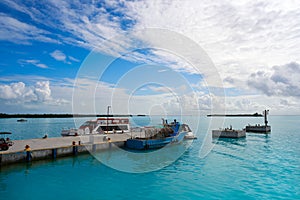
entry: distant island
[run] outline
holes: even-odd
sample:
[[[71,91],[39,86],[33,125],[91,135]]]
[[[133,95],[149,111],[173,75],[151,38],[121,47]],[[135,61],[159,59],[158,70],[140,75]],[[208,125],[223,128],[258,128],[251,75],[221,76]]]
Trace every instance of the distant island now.
[[[210,114],[206,116],[208,117],[261,117],[264,115],[260,114],[258,114],[257,112],[253,114]]]
[[[135,116],[142,117],[147,116],[142,114],[136,115],[129,114],[125,115],[120,114],[112,115],[96,114],[98,115],[92,114],[10,114],[0,113],[0,118],[69,118],[86,117],[131,117]]]

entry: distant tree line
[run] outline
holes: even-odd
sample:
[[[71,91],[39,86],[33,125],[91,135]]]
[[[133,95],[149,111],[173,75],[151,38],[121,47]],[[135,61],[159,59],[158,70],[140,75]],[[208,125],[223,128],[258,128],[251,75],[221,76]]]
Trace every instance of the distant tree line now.
[[[147,116],[145,115],[134,115],[130,114],[126,115],[108,115],[96,114],[98,115],[92,114],[12,114],[0,113],[0,118],[63,118],[88,117],[124,117],[141,116]]]
[[[208,114],[207,117],[261,117],[264,115],[260,114],[258,114],[257,112],[253,114]]]

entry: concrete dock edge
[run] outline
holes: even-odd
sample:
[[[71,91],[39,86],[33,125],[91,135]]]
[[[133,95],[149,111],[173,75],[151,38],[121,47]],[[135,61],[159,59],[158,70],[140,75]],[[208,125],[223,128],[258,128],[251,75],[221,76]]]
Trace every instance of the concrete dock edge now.
[[[54,160],[61,157],[72,156],[77,156],[77,155],[91,152],[91,153],[100,151],[107,150],[124,146],[125,142],[129,136],[125,135],[118,135],[114,136],[109,136],[114,139],[107,141],[100,137],[96,138],[99,140],[94,140],[94,135],[92,144],[89,139],[79,137],[73,138],[52,138],[46,139],[49,141],[36,139],[20,141],[18,145],[19,147],[12,148],[12,150],[0,152],[0,166],[9,165],[15,163],[23,163],[35,161],[39,160],[54,159]],[[30,151],[20,150],[24,144],[30,144],[31,148]],[[65,144],[68,143],[71,145],[64,145],[58,146],[56,140],[57,142],[62,140],[66,140]],[[89,141],[85,143],[77,142],[84,140]],[[53,147],[49,147],[53,143],[51,142],[56,142]],[[40,148],[34,148],[35,146]]]

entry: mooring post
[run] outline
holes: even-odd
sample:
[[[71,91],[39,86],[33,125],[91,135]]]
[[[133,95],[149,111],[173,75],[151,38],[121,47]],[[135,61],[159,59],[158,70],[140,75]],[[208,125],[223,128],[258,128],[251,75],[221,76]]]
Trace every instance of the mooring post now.
[[[55,148],[53,149],[52,150],[52,158],[55,159],[57,158],[57,149]]]
[[[111,138],[108,138],[109,148],[110,150],[112,146],[111,141],[112,143]]]
[[[76,142],[74,141],[72,142],[73,148],[73,155],[77,155],[78,153],[78,146],[76,146]]]

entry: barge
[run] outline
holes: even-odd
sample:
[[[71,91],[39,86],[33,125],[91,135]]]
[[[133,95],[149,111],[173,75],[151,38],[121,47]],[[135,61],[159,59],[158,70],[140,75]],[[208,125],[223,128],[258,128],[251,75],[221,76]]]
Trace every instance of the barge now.
[[[215,138],[239,138],[246,137],[246,131],[244,130],[236,130],[232,129],[231,125],[230,128],[228,128],[217,130],[212,130],[212,137]]]

